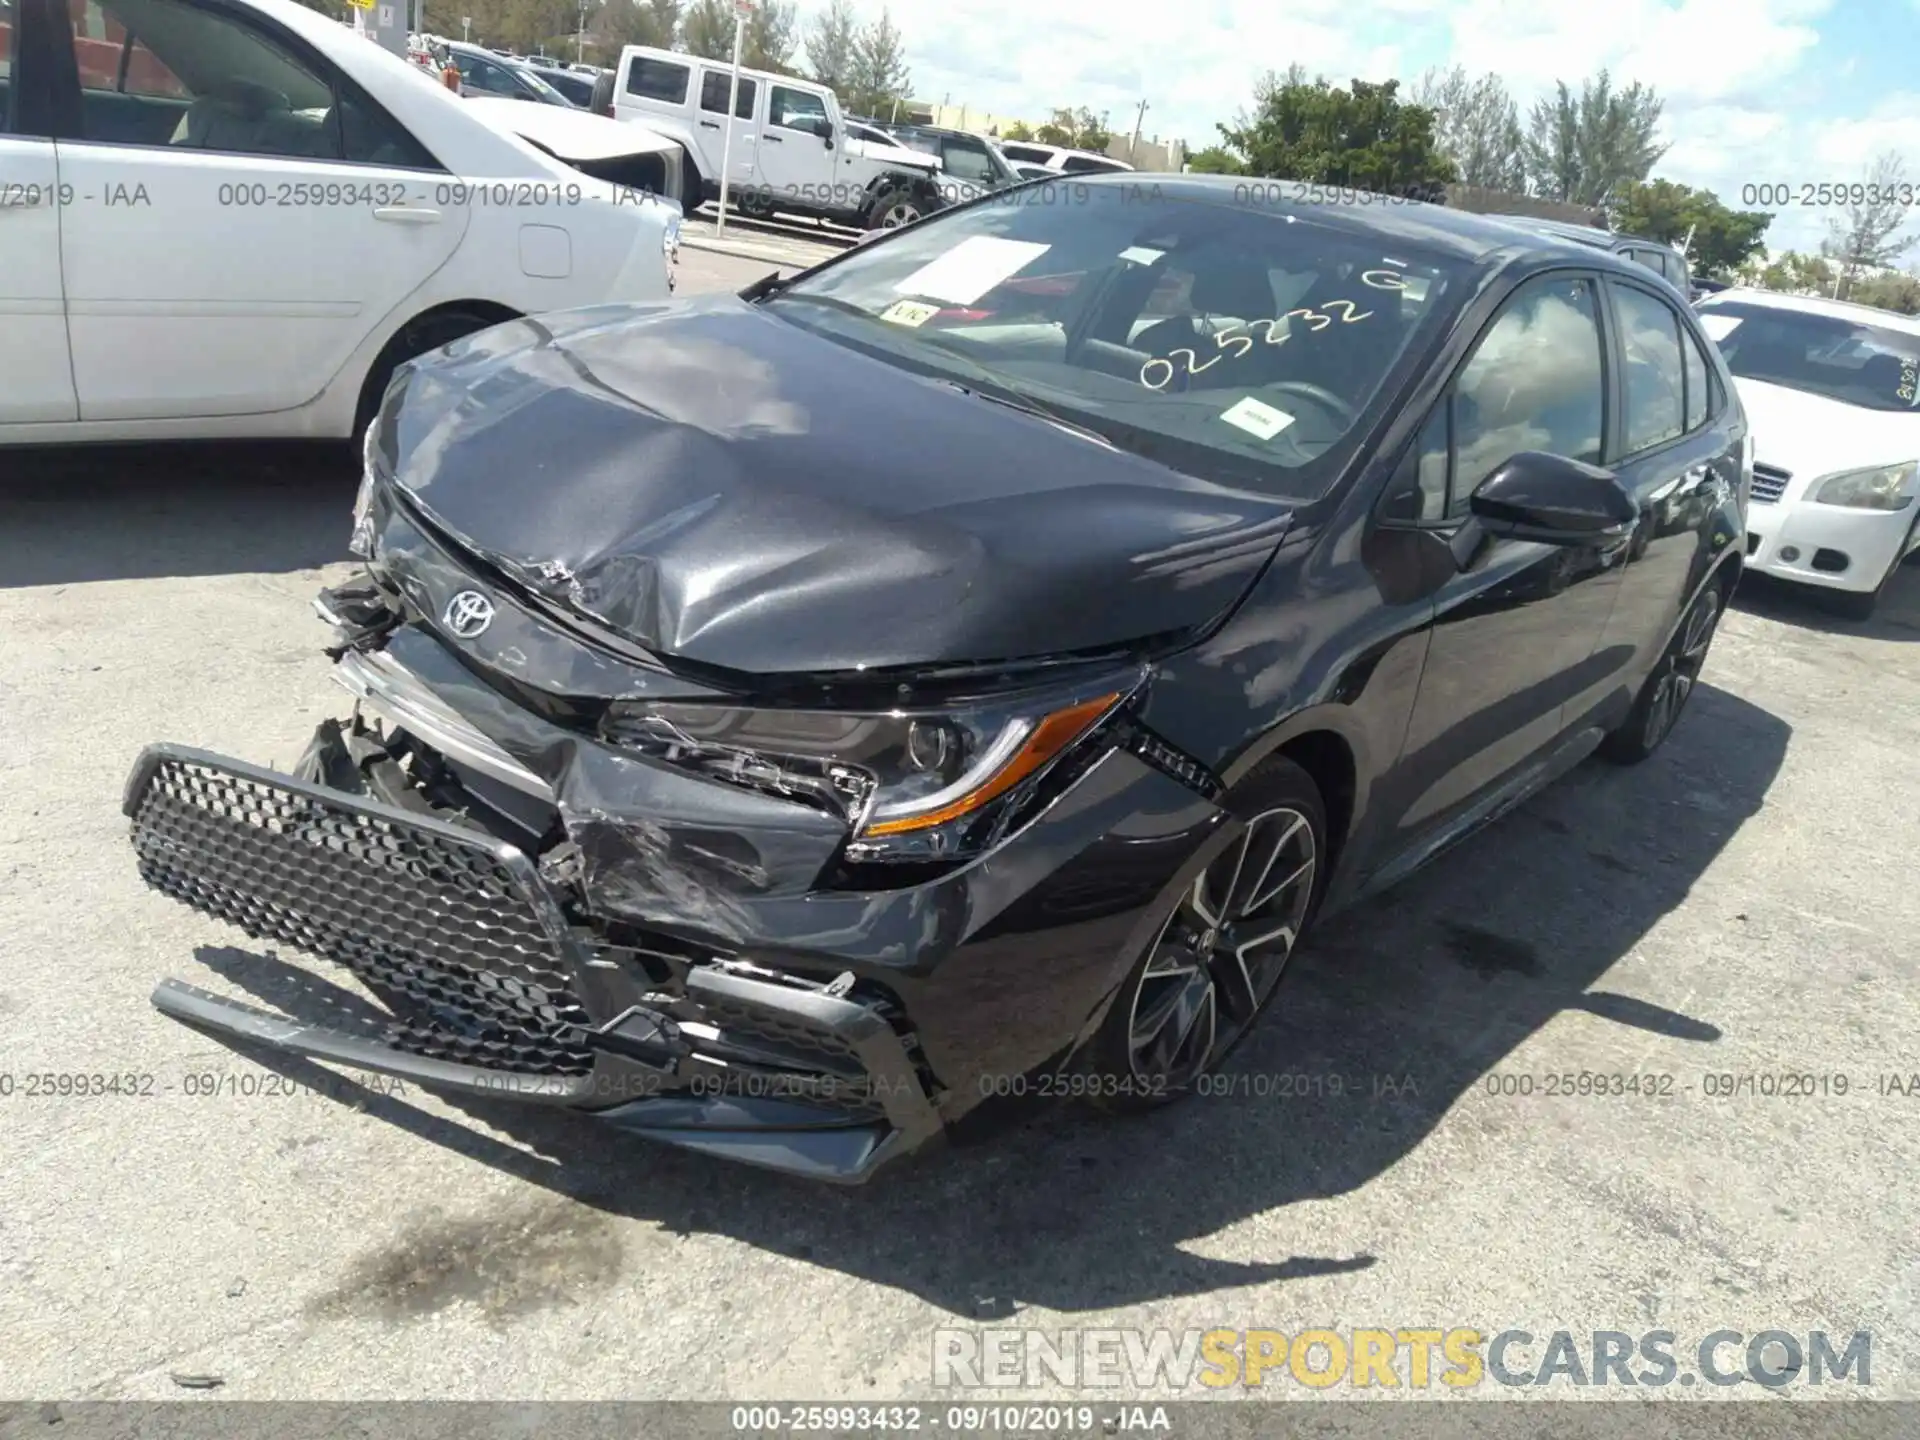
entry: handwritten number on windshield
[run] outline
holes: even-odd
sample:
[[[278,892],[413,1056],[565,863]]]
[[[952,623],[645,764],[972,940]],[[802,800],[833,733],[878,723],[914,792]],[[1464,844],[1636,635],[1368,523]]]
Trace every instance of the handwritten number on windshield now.
[[[1249,322],[1243,329],[1213,337],[1216,349],[1224,353],[1232,346],[1235,359],[1243,356],[1253,348],[1254,341],[1250,332],[1264,326],[1264,343],[1271,345],[1283,344],[1291,332],[1291,327],[1275,328],[1299,316],[1308,330],[1316,333],[1336,323],[1351,324],[1370,318],[1375,311],[1360,311],[1352,300],[1337,299],[1324,302],[1324,311],[1339,311],[1338,316],[1310,308],[1296,308],[1277,320],[1264,318]],[[1166,357],[1154,357],[1143,363],[1138,376],[1142,387],[1162,392],[1180,373],[1195,376],[1219,363],[1226,355],[1218,354],[1201,364],[1194,349],[1181,347],[1170,350]],[[1184,366],[1175,365],[1175,357],[1184,357]],[[1366,272],[1371,276],[1393,272]],[[1374,288],[1400,288],[1377,284]]]
[[[1896,390],[1896,396],[1912,405],[1915,401],[1916,394],[1920,392],[1920,367],[1911,361],[1903,361],[1900,383]]]

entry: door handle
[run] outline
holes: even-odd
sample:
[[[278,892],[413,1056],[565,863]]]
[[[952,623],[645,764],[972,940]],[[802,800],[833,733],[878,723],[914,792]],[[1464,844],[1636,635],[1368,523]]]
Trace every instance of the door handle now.
[[[394,223],[419,225],[437,223],[441,217],[439,210],[405,206],[386,206],[375,208],[372,213],[374,218]]]
[[[716,130],[720,128],[718,122],[702,120],[699,123],[702,128],[714,129]]]
[[[762,137],[767,143],[784,143],[782,137],[769,134]]]

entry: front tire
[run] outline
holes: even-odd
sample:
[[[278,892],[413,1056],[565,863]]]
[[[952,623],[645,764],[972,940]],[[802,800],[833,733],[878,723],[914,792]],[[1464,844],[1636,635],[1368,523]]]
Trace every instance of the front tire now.
[[[1089,1098],[1097,1108],[1120,1114],[1157,1108],[1191,1094],[1197,1082],[1214,1072],[1247,1034],[1270,1003],[1311,921],[1326,878],[1327,828],[1325,805],[1312,777],[1284,756],[1266,760],[1231,793],[1227,806],[1245,821],[1245,830],[1169,905],[1144,953],[1131,969],[1088,1051]]]
[[[866,217],[866,229],[881,230],[897,228],[916,222],[929,213],[931,208],[926,200],[903,188],[890,188],[879,192],[869,206]]]
[[[1721,580],[1703,587],[1672,636],[1661,658],[1647,678],[1626,719],[1601,742],[1600,756],[1618,764],[1636,764],[1648,758],[1668,739],[1696,685],[1722,615],[1729,587]]]

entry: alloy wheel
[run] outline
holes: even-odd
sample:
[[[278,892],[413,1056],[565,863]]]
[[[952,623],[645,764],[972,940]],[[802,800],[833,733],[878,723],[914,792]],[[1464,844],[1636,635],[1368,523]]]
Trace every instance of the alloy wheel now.
[[[910,224],[921,218],[921,211],[912,201],[898,200],[885,207],[881,214],[878,228],[886,229],[897,228]]]
[[[1183,1089],[1208,1070],[1244,1034],[1279,981],[1301,933],[1312,899],[1318,858],[1313,824],[1302,811],[1284,806],[1264,812],[1249,822],[1241,838],[1198,877],[1160,929],[1136,987],[1129,1016],[1128,1047],[1133,1076],[1169,1090]]]
[[[1691,695],[1703,667],[1721,615],[1721,593],[1718,586],[1710,586],[1697,598],[1662,664],[1647,713],[1643,742],[1649,750],[1662,742],[1671,731]]]

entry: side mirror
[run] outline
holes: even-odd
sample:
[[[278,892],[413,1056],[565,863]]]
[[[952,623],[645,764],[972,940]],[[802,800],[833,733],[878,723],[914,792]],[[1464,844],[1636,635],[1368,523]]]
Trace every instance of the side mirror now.
[[[1551,545],[1580,545],[1626,536],[1640,517],[1637,502],[1611,471],[1553,454],[1535,451],[1516,454],[1492,473],[1470,496],[1470,512],[1487,534]]]

